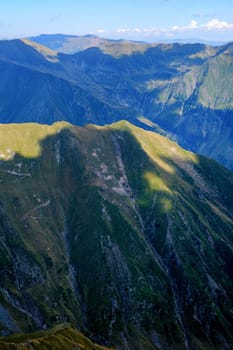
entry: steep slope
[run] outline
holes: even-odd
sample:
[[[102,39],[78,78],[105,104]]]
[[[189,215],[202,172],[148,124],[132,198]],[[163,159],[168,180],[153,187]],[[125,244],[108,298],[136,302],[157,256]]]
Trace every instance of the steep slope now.
[[[194,69],[188,69],[183,76],[183,80],[169,86],[165,86],[159,93],[159,100],[166,105],[164,111],[159,110],[157,116],[152,119],[162,127],[176,135],[177,138],[184,147],[194,150],[199,153],[205,154],[214,158],[231,168],[232,168],[232,151],[233,147],[232,128],[232,109],[233,93],[230,82],[233,73],[232,66],[232,54],[230,49],[233,44],[229,44],[219,49],[216,54],[206,60],[201,66]]]
[[[50,50],[44,46],[37,45],[32,42],[28,40],[22,40],[17,39],[13,40],[0,40],[0,57],[1,61],[5,61],[14,63],[19,64],[25,66],[29,66],[29,65],[38,67],[38,69],[46,65],[51,68],[52,64],[57,62],[56,54],[54,51]]]
[[[57,323],[70,322],[96,342],[119,348],[143,349],[230,349],[233,345],[232,333],[233,281],[232,269],[233,263],[233,174],[213,161],[182,150],[176,144],[157,134],[144,131],[125,122],[120,122],[111,126],[78,128],[64,123],[57,123],[52,126],[45,126],[34,124],[20,124],[2,125],[0,129],[0,245],[0,324],[2,334],[51,327]]]
[[[0,118],[2,122],[20,122],[33,121],[43,123],[52,123],[58,120],[66,120],[80,126],[90,122],[102,125],[122,118],[139,125],[137,118],[143,116],[169,133],[185,148],[211,157],[233,169],[232,107],[233,96],[232,83],[232,43],[216,48],[200,44],[149,44],[134,42],[100,40],[99,38],[88,37],[82,39],[95,46],[72,55],[53,52],[49,49],[27,40],[0,41],[0,69],[1,73],[0,92]]]
[[[119,105],[112,97],[105,95],[105,88],[91,80],[87,75],[82,72],[82,68],[73,60],[72,56],[63,56],[63,59],[54,53],[47,52],[45,48],[28,41],[13,40],[11,41],[0,41],[0,69],[1,73],[0,96],[0,116],[1,122],[23,122],[32,121],[51,124],[56,121],[61,120],[66,120],[77,125],[81,125],[91,122],[101,124],[118,120],[120,114],[129,118],[134,118],[134,112],[129,107]]]

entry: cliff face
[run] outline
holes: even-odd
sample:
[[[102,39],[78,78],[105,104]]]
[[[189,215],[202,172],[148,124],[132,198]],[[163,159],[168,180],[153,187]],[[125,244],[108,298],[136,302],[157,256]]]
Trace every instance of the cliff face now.
[[[2,125],[0,129],[0,293],[0,325],[2,335],[12,332],[48,328],[58,323],[70,322],[96,342],[125,349],[230,349],[233,343],[232,334],[232,269],[233,263],[232,243],[233,220],[232,212],[233,174],[215,162],[183,150],[174,143],[157,134],[140,129],[124,121],[110,126],[101,127],[91,126],[80,128],[63,123],[46,126],[34,124]]]
[[[156,124],[175,139],[184,147],[215,159],[232,169],[233,165],[232,108],[233,99],[232,78],[232,44],[215,48],[199,44],[159,44],[147,45],[140,43],[91,41],[87,37],[88,45],[97,46],[71,55],[56,52],[27,40],[0,41],[0,70],[1,74],[0,91],[0,122],[35,122],[52,124],[56,120],[65,120],[77,125],[92,123],[102,125],[124,119],[144,127],[137,118],[142,116]]]

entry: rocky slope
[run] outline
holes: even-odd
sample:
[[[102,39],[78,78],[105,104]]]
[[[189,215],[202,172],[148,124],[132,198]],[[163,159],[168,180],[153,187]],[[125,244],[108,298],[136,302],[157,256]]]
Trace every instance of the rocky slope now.
[[[126,122],[121,122],[105,127],[89,126],[81,128],[64,123],[57,123],[51,126],[32,124],[22,124],[0,125],[0,327],[2,335],[15,332],[46,328],[65,322],[72,324],[97,343],[122,349],[196,349],[231,349],[233,345],[232,331],[233,283],[232,269],[233,265],[233,173],[213,161],[183,150],[174,143],[159,135],[133,126]]]

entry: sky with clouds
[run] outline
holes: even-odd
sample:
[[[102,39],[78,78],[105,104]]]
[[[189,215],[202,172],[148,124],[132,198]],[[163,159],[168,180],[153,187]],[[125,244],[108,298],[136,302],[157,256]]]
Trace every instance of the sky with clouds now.
[[[89,34],[94,34],[105,37],[151,41],[162,40],[184,39],[188,38],[217,41],[233,41],[233,0],[119,0],[115,1],[103,0],[39,0],[7,0],[0,2],[0,38],[12,38],[36,35],[43,33],[60,33],[80,35]]]

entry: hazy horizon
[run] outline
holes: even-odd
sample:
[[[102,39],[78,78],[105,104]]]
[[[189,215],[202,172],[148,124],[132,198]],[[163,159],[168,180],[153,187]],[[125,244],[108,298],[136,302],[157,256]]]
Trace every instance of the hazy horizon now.
[[[191,40],[221,42],[228,42],[233,40],[233,2],[229,0],[217,1],[205,1],[197,0],[193,3],[182,0],[120,0],[116,3],[109,4],[106,0],[78,2],[71,0],[57,0],[56,4],[51,0],[42,0],[38,2],[32,2],[28,0],[10,0],[0,5],[0,39],[8,39],[35,36],[42,34],[54,34],[61,33],[80,36],[88,34],[97,35],[106,38],[136,40],[149,42],[154,41],[166,41]]]

